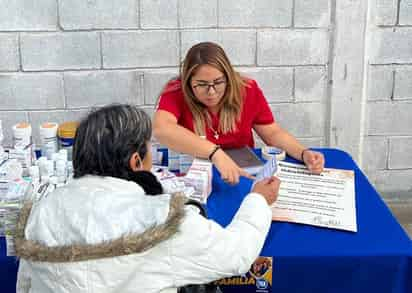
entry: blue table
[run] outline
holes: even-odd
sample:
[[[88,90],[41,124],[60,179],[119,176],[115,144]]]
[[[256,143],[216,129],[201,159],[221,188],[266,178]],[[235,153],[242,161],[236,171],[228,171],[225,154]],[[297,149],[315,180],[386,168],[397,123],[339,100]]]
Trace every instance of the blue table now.
[[[16,289],[16,281],[18,265],[18,262],[15,257],[6,257],[6,243],[4,237],[0,237],[0,293],[14,293]]]
[[[355,173],[355,186],[358,229],[357,233],[348,232],[290,223],[273,222],[261,255],[273,257],[273,292],[314,292],[318,293],[329,292],[381,292],[412,293],[412,243],[365,176],[347,153],[338,150],[328,149],[319,149],[325,154],[327,168],[353,169]],[[242,178],[240,184],[236,186],[226,185],[215,172],[213,183],[213,191],[208,201],[207,206],[209,216],[224,226],[229,223],[239,207],[251,184],[250,180]],[[5,247],[4,238],[0,238],[0,293],[15,293],[16,274],[18,265],[14,257],[5,257]]]
[[[261,254],[261,256],[273,256],[273,283],[272,292],[314,292],[318,293],[327,292],[340,292],[344,293],[353,292],[385,292],[412,293],[412,243],[380,197],[359,168],[349,155],[343,151],[332,149],[319,149],[326,157],[326,167],[355,170],[356,209],[358,229],[357,233],[315,227],[307,225],[277,222],[273,222]],[[207,206],[209,217],[224,226],[228,225],[239,207],[251,184],[250,180],[243,178],[238,186],[230,186],[221,181],[218,175],[213,178],[213,191],[208,200]],[[224,291],[233,292],[233,288],[226,288]],[[288,157],[287,161],[294,161]]]

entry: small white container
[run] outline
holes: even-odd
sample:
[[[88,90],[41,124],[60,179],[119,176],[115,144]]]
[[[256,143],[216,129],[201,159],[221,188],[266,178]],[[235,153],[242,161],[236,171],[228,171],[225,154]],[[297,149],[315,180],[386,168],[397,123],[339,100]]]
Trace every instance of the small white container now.
[[[54,185],[54,189],[58,183],[58,178],[56,176],[52,176],[51,178],[50,176],[50,184]]]
[[[48,122],[40,125],[40,136],[41,146],[42,156],[46,156],[48,159],[52,159],[52,155],[57,152],[58,148],[57,138],[57,134],[58,124],[53,122]]]
[[[41,182],[42,184],[49,183],[50,179],[51,178],[47,175],[42,175],[41,178]]]
[[[9,151],[9,158],[15,158],[19,160],[23,166],[23,170],[24,176],[28,176],[28,167],[32,166],[33,159],[32,138],[32,129],[30,124],[25,122],[16,124],[12,127],[13,131],[13,143],[14,149]]]
[[[40,177],[40,171],[38,166],[34,165],[35,166],[30,166],[29,169],[29,174],[32,179],[35,178],[39,179]]]
[[[51,160],[55,161],[55,162],[60,159],[60,155],[57,151],[57,153],[52,154]]]
[[[38,166],[34,165],[29,167],[29,176],[30,174],[32,184],[35,189],[39,184],[40,182],[40,171]]]
[[[67,165],[67,178],[66,182],[67,182],[73,178],[73,163],[72,161],[68,161],[66,167]]]
[[[43,162],[47,160],[47,158],[43,156],[42,156],[35,161],[35,165],[40,166]]]
[[[279,161],[284,160],[286,156],[286,152],[283,150],[282,149],[270,146],[266,146],[262,148],[262,156],[265,160],[269,160],[273,157],[276,157],[276,160]]]
[[[58,179],[58,183],[64,183],[66,182],[67,174],[67,165],[65,161],[63,160],[58,160],[56,163],[56,175]]]
[[[59,159],[64,161],[68,161],[68,150],[66,149],[60,149],[59,151],[59,155],[60,155]]]
[[[39,170],[40,177],[45,174],[44,169],[44,162],[48,159],[45,157],[41,157],[37,159],[34,163],[35,166],[38,166]]]
[[[32,128],[30,124],[28,123],[23,122],[17,124],[13,126],[13,144],[14,148],[25,148],[30,145],[31,145],[32,141],[31,139],[32,133]]]
[[[47,175],[50,177],[54,175],[54,162],[52,160],[48,160],[44,162],[44,163],[46,174]]]

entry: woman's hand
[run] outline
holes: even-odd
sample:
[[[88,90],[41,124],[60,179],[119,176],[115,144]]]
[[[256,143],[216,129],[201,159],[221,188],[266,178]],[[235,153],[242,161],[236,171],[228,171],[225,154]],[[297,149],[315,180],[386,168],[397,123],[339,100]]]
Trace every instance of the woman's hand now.
[[[303,163],[306,165],[310,172],[317,174],[319,174],[323,171],[325,162],[323,154],[319,152],[310,150],[311,149],[307,149],[303,151],[302,155]]]
[[[212,158],[212,162],[216,167],[220,173],[222,179],[226,182],[230,184],[237,184],[239,181],[239,177],[242,176],[252,179],[255,178],[245,171],[236,164],[222,149],[218,149]]]

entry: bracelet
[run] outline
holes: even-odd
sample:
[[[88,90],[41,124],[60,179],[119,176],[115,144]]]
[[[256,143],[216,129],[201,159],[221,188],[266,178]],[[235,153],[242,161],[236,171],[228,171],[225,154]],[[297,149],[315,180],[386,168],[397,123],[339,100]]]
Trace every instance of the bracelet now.
[[[301,154],[301,160],[304,164],[304,155],[305,151],[309,151],[310,149],[307,148],[303,150]]]
[[[218,145],[216,145],[213,150],[209,155],[208,157],[209,161],[211,161],[214,155],[221,147]]]

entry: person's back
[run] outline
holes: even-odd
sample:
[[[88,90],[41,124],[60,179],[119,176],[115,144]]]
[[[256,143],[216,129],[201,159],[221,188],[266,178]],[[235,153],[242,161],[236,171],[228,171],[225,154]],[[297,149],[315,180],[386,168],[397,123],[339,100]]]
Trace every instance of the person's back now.
[[[42,256],[42,252],[47,248],[47,255],[39,262],[22,260],[22,266],[31,277],[31,292],[136,292],[136,288],[141,292],[158,292],[159,288],[173,286],[169,254],[170,240],[161,242],[163,236],[174,231],[179,210],[170,211],[175,216],[168,220],[170,195],[148,196],[136,183],[111,177],[85,176],[54,192],[34,207],[28,220],[25,231],[26,238],[42,243],[45,247],[33,247],[30,253],[32,257]],[[182,210],[182,200],[176,197],[173,202]],[[152,227],[157,227],[142,237],[141,233]],[[137,252],[147,249],[143,254]],[[165,228],[158,226],[167,224]]]
[[[225,230],[214,222],[204,218],[191,208],[184,206],[184,198],[177,195],[164,195],[151,192],[160,189],[152,174],[143,170],[137,173],[129,174],[130,178],[116,178],[112,176],[84,175],[80,176],[64,187],[58,189],[33,205],[30,212],[28,205],[21,215],[16,247],[21,260],[18,279],[18,292],[156,292],[169,289],[176,291],[177,287],[189,284],[206,283],[213,280],[246,272],[260,251],[271,222],[271,212],[265,198],[276,199],[276,188],[267,184],[259,184],[256,191],[262,194],[267,193],[265,197],[257,193],[251,193],[245,199],[231,224]],[[139,164],[145,165],[144,158]],[[74,153],[79,150],[79,145]]]

